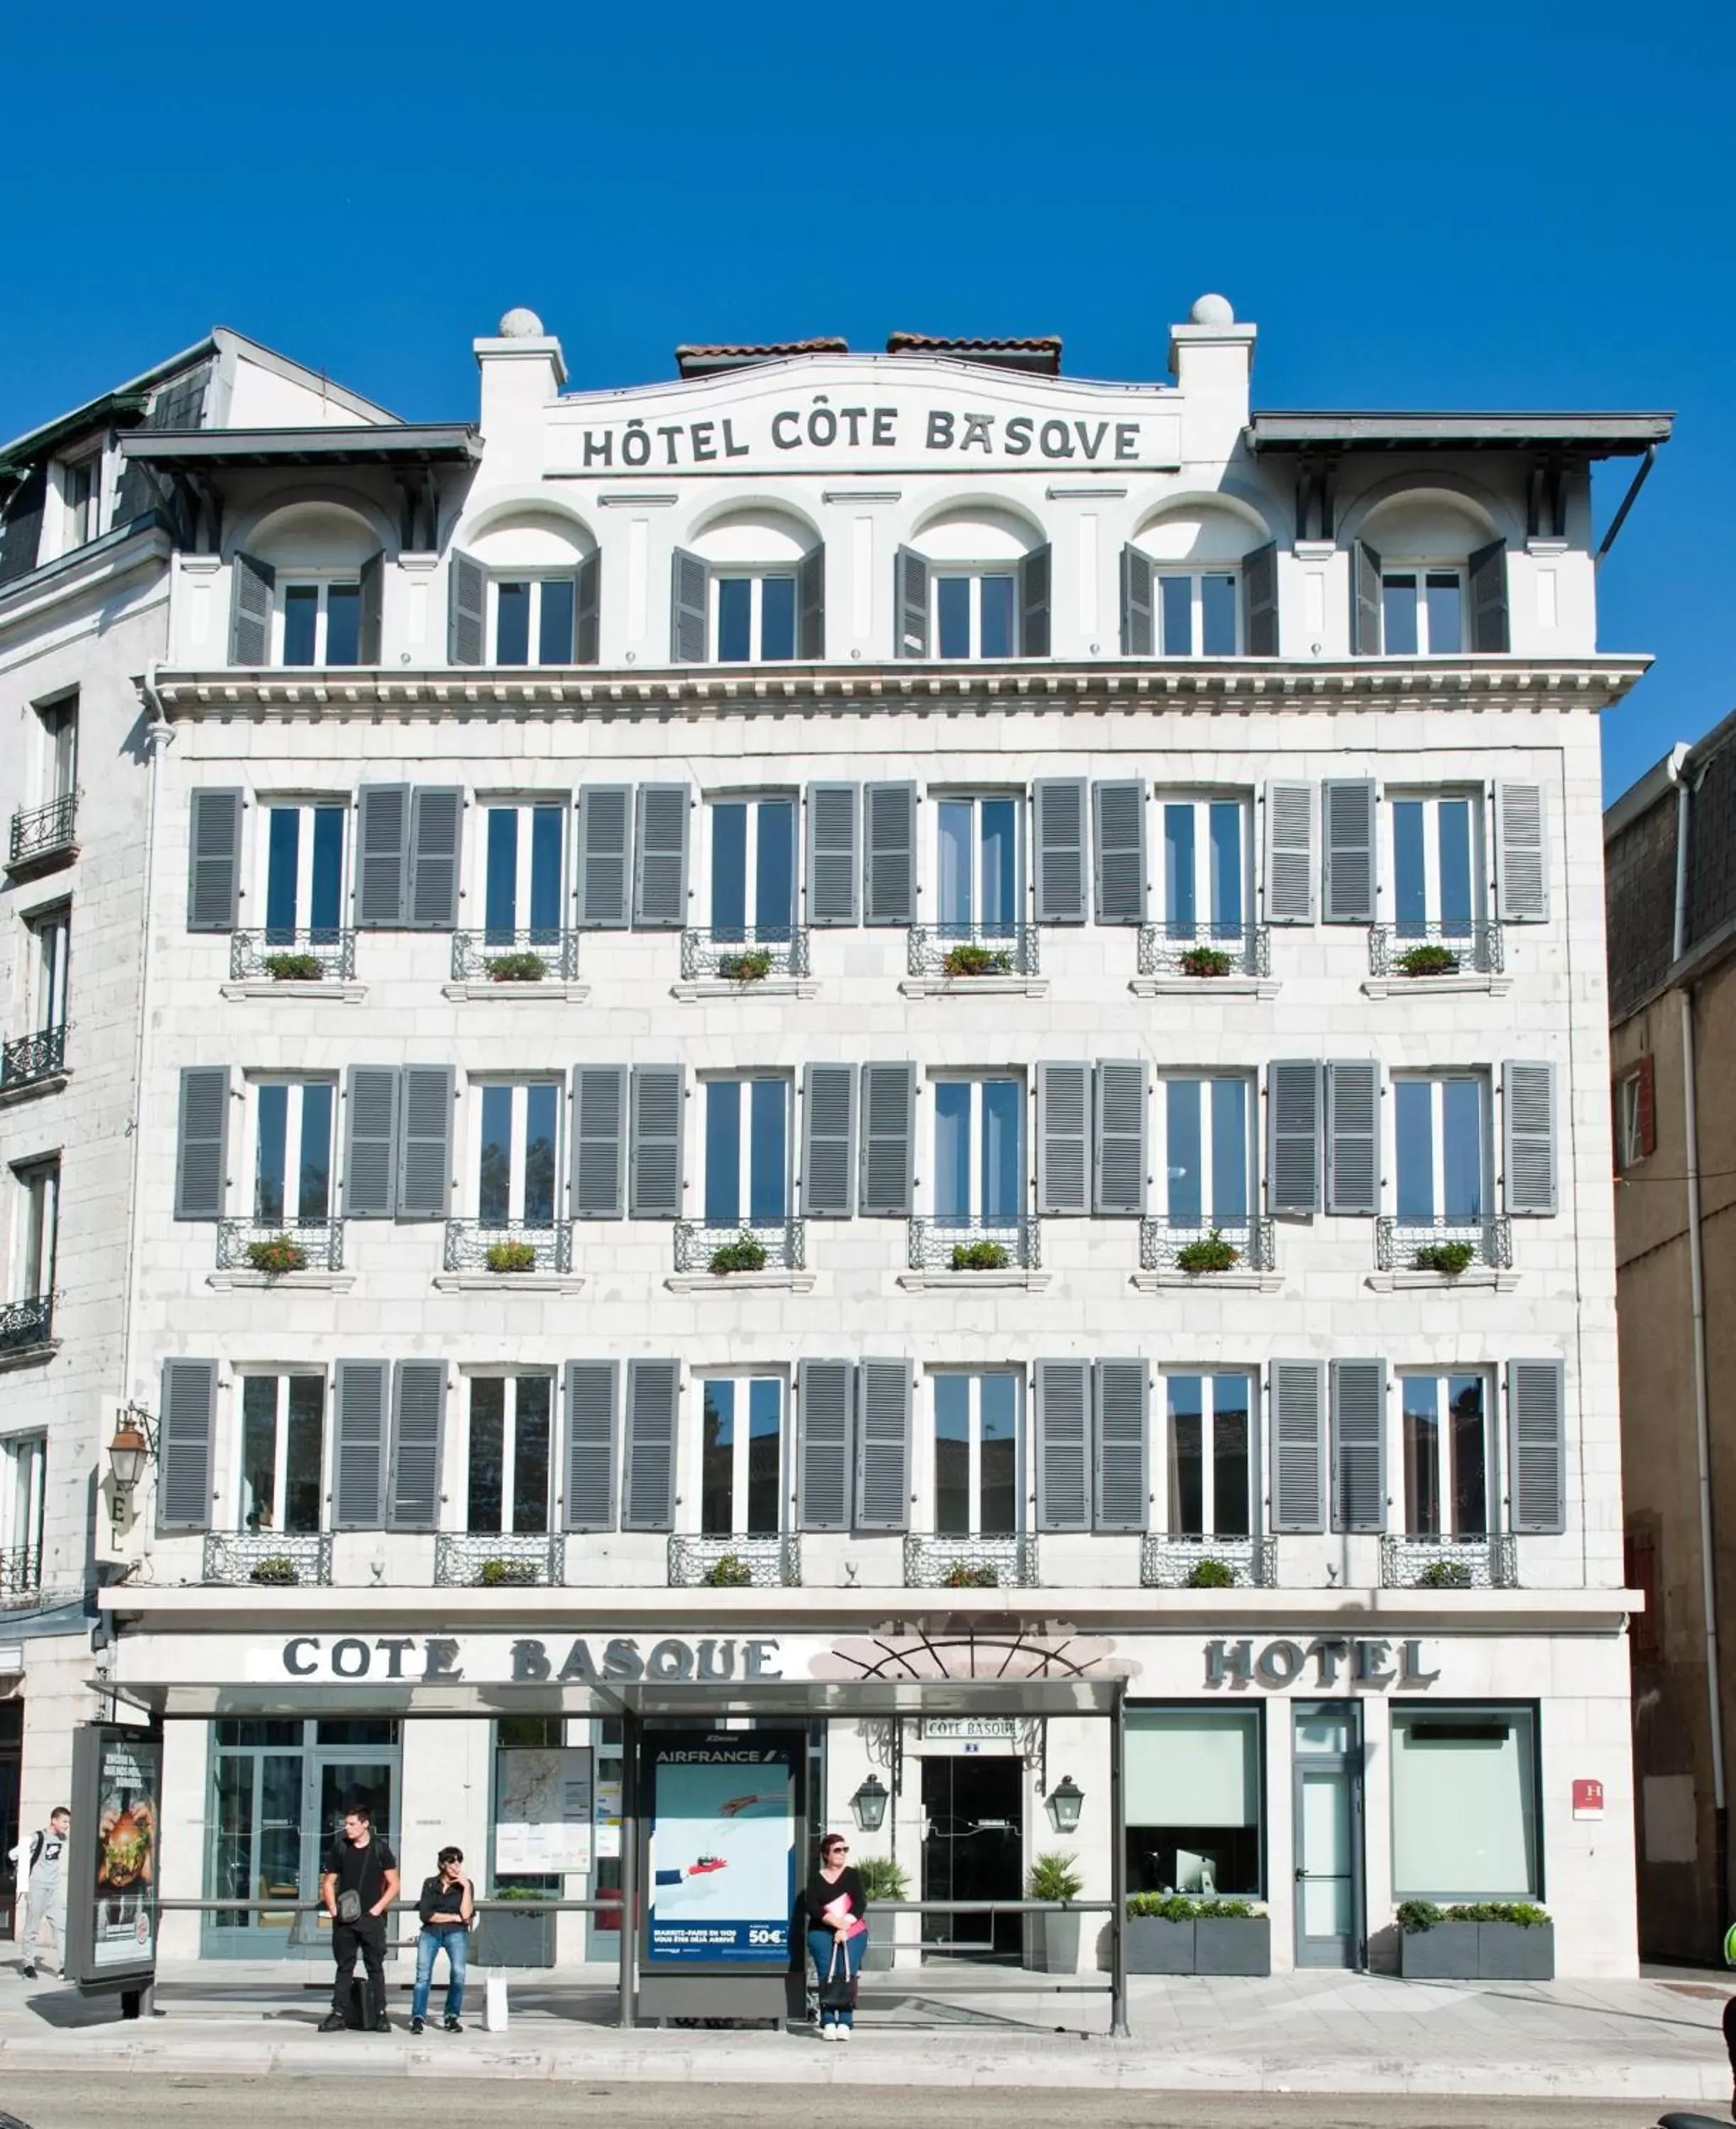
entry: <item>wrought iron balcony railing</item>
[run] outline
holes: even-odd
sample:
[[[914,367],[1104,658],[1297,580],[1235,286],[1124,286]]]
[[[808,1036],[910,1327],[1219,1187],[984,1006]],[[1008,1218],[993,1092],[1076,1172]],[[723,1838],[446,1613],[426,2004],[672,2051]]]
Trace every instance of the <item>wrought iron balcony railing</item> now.
[[[681,977],[683,981],[718,980],[750,992],[756,984],[772,977],[804,979],[810,974],[809,936],[808,927],[774,926],[685,930],[681,937]]]
[[[1381,1575],[1382,1587],[1411,1589],[1507,1588],[1518,1587],[1516,1548],[1511,1534],[1502,1534],[1481,1537],[1442,1538],[1395,1535],[1383,1536],[1381,1544]]]
[[[74,846],[78,793],[71,792],[34,809],[16,812],[10,823],[8,866],[14,869],[36,864],[69,850]]]
[[[343,1268],[343,1221],[321,1219],[272,1223],[221,1220],[217,1230],[216,1267],[219,1270],[250,1269],[276,1276],[311,1268],[336,1272]],[[284,1244],[301,1253],[303,1262],[284,1262]]]
[[[1370,975],[1413,979],[1464,974],[1495,974],[1503,969],[1503,940],[1499,924],[1466,920],[1462,922],[1372,926],[1368,933]]]
[[[677,1273],[715,1272],[722,1278],[731,1273],[765,1269],[797,1270],[805,1269],[806,1222],[794,1218],[778,1222],[751,1222],[732,1226],[711,1226],[691,1222],[677,1222],[675,1230],[675,1262]],[[715,1262],[721,1252],[728,1260],[720,1265]],[[751,1261],[756,1249],[761,1253],[761,1262]]]
[[[52,1343],[52,1317],[55,1294],[50,1293],[0,1305],[0,1353],[19,1352]]]
[[[230,977],[232,981],[269,981],[290,986],[300,981],[352,981],[355,974],[355,931],[323,926],[309,929],[273,926],[260,930],[236,931],[231,934]]]
[[[447,1272],[486,1271],[499,1275],[526,1273],[565,1274],[571,1269],[572,1232],[570,1222],[489,1223],[474,1219],[460,1219],[446,1222],[443,1265]]]
[[[1265,924],[1218,931],[1209,926],[1185,931],[1162,925],[1142,925],[1137,939],[1137,972],[1141,976],[1183,977],[1205,983],[1230,976],[1268,978],[1271,973],[1270,930]]]
[[[1037,1218],[1021,1217],[1007,1222],[933,1217],[912,1218],[908,1229],[908,1265],[912,1270],[956,1270],[1036,1269],[1041,1267],[1041,1222]]]
[[[668,1580],[670,1587],[797,1587],[801,1585],[800,1539],[797,1534],[761,1536],[672,1536],[668,1541]]]
[[[1031,976],[1040,973],[1040,931],[1035,925],[947,925],[910,926],[907,950],[908,973],[913,977],[944,977],[966,984],[975,976],[1008,974]]]
[[[329,1534],[263,1531],[207,1533],[203,1542],[203,1580],[206,1584],[319,1587],[330,1586],[332,1577],[332,1541]]]
[[[1511,1269],[1511,1221],[1504,1214],[1485,1221],[1409,1221],[1382,1216],[1376,1222],[1376,1269],[1382,1271],[1436,1270],[1454,1273],[1473,1265],[1495,1269]]]
[[[64,1023],[6,1043],[0,1050],[0,1092],[10,1092],[64,1073],[66,1042],[70,1024]]]
[[[41,1593],[42,1577],[42,1553],[40,1543],[0,1550],[0,1605],[14,1606],[30,1602]]]
[[[557,1533],[494,1533],[438,1534],[436,1540],[435,1586],[496,1588],[560,1586],[564,1578],[565,1540]]]
[[[1142,1541],[1141,1583],[1146,1588],[1276,1587],[1277,1541],[1271,1536],[1219,1536],[1151,1532]]]
[[[508,931],[493,929],[453,933],[451,971],[454,982],[537,983],[543,981],[574,982],[578,977],[579,933],[575,930],[534,929]]]
[[[1271,1271],[1275,1267],[1275,1224],[1270,1218],[1242,1215],[1197,1221],[1172,1217],[1144,1217],[1140,1222],[1140,1265],[1144,1271],[1180,1270],[1208,1282],[1213,1271]],[[1235,1251],[1234,1262],[1223,1264],[1219,1243]]]
[[[910,1534],[904,1540],[904,1569],[905,1586],[918,1588],[1006,1588],[1037,1586],[1040,1580],[1037,1539],[1033,1536],[967,1537]]]

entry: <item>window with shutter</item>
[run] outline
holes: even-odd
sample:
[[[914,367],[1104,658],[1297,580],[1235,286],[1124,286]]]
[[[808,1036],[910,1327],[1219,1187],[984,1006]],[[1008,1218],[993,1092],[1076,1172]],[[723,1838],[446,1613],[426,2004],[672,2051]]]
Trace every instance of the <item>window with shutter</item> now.
[[[378,667],[382,660],[384,578],[384,552],[378,550],[362,563],[360,573],[357,645],[357,661],[360,665]]]
[[[445,1363],[436,1360],[399,1361],[393,1370],[389,1527],[396,1531],[427,1531],[436,1527],[441,1491],[441,1450],[446,1390]]]
[[[1505,1203],[1509,1214],[1541,1217],[1553,1215],[1557,1210],[1558,1193],[1555,1112],[1555,1067],[1548,1062],[1508,1061],[1503,1069],[1505,1136]]]
[[[573,1068],[570,1217],[580,1220],[618,1219],[626,1217],[628,1072],[626,1066],[581,1065]]]
[[[174,1212],[176,1220],[217,1220],[223,1217],[226,1198],[230,1075],[228,1067],[185,1067],[180,1072]]]
[[[1095,783],[1093,787],[1095,871],[1095,915],[1099,925],[1137,925],[1145,922],[1147,909],[1147,862],[1145,844],[1145,788],[1139,781]]]
[[[1385,1527],[1385,1370],[1381,1360],[1347,1360],[1331,1363],[1330,1379],[1333,1465],[1333,1529],[1347,1532],[1380,1532]]]
[[[1279,654],[1279,623],[1277,549],[1276,542],[1268,542],[1243,555],[1242,568],[1243,604],[1243,648],[1249,656],[1276,657]]]
[[[1470,648],[1476,654],[1505,654],[1509,649],[1505,541],[1497,540],[1471,553],[1467,565],[1469,583],[1471,617]]]
[[[1276,1532],[1321,1532],[1325,1523],[1325,1369],[1318,1361],[1274,1360],[1271,1366],[1272,1526]]]
[[[1371,1060],[1333,1061],[1324,1067],[1327,1122],[1325,1206],[1330,1214],[1373,1217],[1379,1211],[1379,1066]]]
[[[218,1363],[214,1360],[179,1359],[165,1361],[162,1369],[156,1496],[157,1526],[160,1531],[205,1530],[211,1527]]]
[[[852,1438],[855,1403],[855,1369],[847,1360],[805,1360],[799,1362],[797,1380],[799,1432],[798,1454],[798,1523],[805,1531],[844,1531],[851,1527],[851,1487],[855,1467]]]
[[[413,793],[408,924],[417,929],[452,929],[457,924],[460,843],[465,801],[462,788],[417,787]]]
[[[243,795],[239,789],[197,789],[190,796],[188,930],[194,931],[228,931],[238,923]]]
[[[599,659],[599,618],[600,555],[594,550],[580,562],[575,579],[574,662],[582,665],[596,664]]]
[[[630,1217],[636,1219],[680,1219],[683,1193],[684,1075],[681,1066],[639,1065],[632,1069],[629,1179]]]
[[[452,1183],[452,1130],[455,1081],[454,1069],[447,1066],[409,1065],[402,1068],[398,1102],[398,1192],[397,1217],[403,1221],[445,1219],[450,1212]]]
[[[803,1082],[802,1208],[807,1217],[847,1219],[854,1215],[856,1188],[855,1117],[856,1088],[856,1069],[848,1064],[827,1063],[806,1065]]]
[[[408,919],[411,789],[408,785],[363,785],[360,788],[355,922],[359,928],[389,928],[403,926]]]
[[[691,799],[688,785],[680,784],[642,784],[637,788],[634,924],[640,929],[680,929],[687,924],[689,824]]]
[[[1565,1369],[1561,1360],[1512,1360],[1507,1369],[1510,1526],[1516,1534],[1561,1534],[1566,1527]]]
[[[1352,650],[1356,655],[1380,655],[1382,650],[1382,564],[1380,553],[1363,541],[1355,543],[1352,558]]]
[[[857,884],[858,875],[857,833],[860,788],[854,784],[813,783],[807,788],[808,866],[807,870],[808,923],[815,929],[855,926],[858,920]]]
[[[673,1527],[675,1492],[676,1447],[680,1369],[679,1361],[670,1360],[632,1360],[627,1363],[624,1477],[621,1522],[623,1530],[669,1531]]]
[[[270,640],[274,600],[275,572],[269,564],[238,551],[232,556],[231,564],[232,603],[230,664],[240,667],[261,668],[270,663]]]
[[[866,1359],[856,1366],[858,1473],[856,1526],[862,1530],[903,1531],[908,1527],[910,1484],[911,1365],[908,1360]]]
[[[1092,1209],[1092,1066],[1086,1062],[1041,1061],[1037,1066],[1037,1208],[1040,1216],[1086,1217]]]
[[[798,570],[798,626],[797,656],[804,662],[819,662],[825,658],[825,554],[823,547],[816,547],[804,556]]]
[[[671,662],[705,663],[708,647],[708,573],[705,564],[699,556],[676,548],[671,560]]]
[[[929,569],[924,558],[908,548],[899,547],[895,556],[894,609],[896,630],[895,655],[923,660],[929,655]]]
[[[1148,1456],[1150,1369],[1145,1360],[1098,1360],[1094,1371],[1095,1452],[1095,1529],[1103,1532],[1142,1531],[1147,1526],[1150,1484]]]
[[[1038,779],[1033,786],[1033,831],[1035,843],[1035,915],[1039,924],[1076,925],[1087,922],[1086,854],[1087,784],[1083,779]]]
[[[621,1364],[611,1361],[573,1360],[565,1369],[564,1527],[570,1531],[608,1531],[615,1528],[615,1463]]]
[[[1376,915],[1376,787],[1372,780],[1329,781],[1322,785],[1322,815],[1324,864],[1321,920],[1326,923],[1373,923]]]
[[[455,549],[451,555],[448,573],[448,661],[454,666],[477,666],[484,663],[485,655],[486,579],[480,565],[471,556]]]
[[[1266,786],[1265,915],[1271,924],[1311,925],[1315,922],[1317,864],[1314,852],[1314,787],[1308,783],[1270,782]]]
[[[1257,1170],[1255,1150],[1256,1089],[1252,1074],[1237,1073],[1209,1076],[1161,1074],[1156,1086],[1157,1156],[1147,1166],[1157,1184],[1157,1212],[1172,1231],[1199,1230],[1195,1240],[1218,1226],[1245,1227],[1255,1209]]]
[[[355,1065],[349,1069],[346,1095],[346,1145],[343,1202],[346,1219],[389,1219],[395,1217],[397,1207],[398,1070],[390,1066]]]
[[[385,1522],[387,1457],[389,1437],[389,1366],[384,1360],[338,1360],[335,1381],[333,1530],[381,1530]]]
[[[1267,1207],[1274,1215],[1304,1215],[1319,1211],[1322,1200],[1322,1068],[1316,1061],[1276,1060],[1267,1067],[1268,1136]]]
[[[1142,1060],[1100,1062],[1096,1065],[1094,1110],[1096,1133],[1093,1212],[1099,1217],[1138,1217],[1145,1211],[1147,1165],[1147,1141],[1148,1098],[1147,1068]]]
[[[860,1208],[864,1217],[909,1217],[913,1208],[916,1065],[912,1062],[866,1064],[861,1068],[861,1150]]]
[[[630,915],[630,843],[633,800],[632,786],[586,785],[579,792],[577,868],[578,926],[582,928],[627,928]]]
[[[904,927],[916,922],[915,841],[916,788],[914,783],[871,783],[864,787],[864,831],[865,860],[863,924],[869,927]]]
[[[1164,1453],[1167,1487],[1166,1529],[1169,1535],[1191,1537],[1245,1537],[1259,1535],[1261,1523],[1257,1376],[1241,1371],[1197,1374],[1178,1371],[1164,1375],[1166,1441]]]
[[[1540,783],[1501,781],[1495,785],[1497,837],[1496,914],[1501,923],[1547,922],[1549,913],[1548,874],[1545,795]]]
[[[1153,574],[1151,560],[1130,544],[1123,547],[1120,563],[1121,645],[1124,657],[1142,657],[1154,655]]]
[[[1090,1364],[1080,1360],[1038,1360],[1035,1365],[1037,1522],[1040,1531],[1084,1531],[1092,1526],[1091,1371]]]
[[[1052,550],[1047,543],[1025,555],[1019,569],[1020,615],[1017,647],[1018,655],[1032,658],[1049,656],[1051,649],[1051,609]]]

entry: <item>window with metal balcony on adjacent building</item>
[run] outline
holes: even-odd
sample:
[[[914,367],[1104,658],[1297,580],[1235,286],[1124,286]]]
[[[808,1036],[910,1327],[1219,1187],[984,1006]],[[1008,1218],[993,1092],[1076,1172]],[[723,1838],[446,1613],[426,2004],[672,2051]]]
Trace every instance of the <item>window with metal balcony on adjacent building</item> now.
[[[12,1436],[0,1442],[0,1605],[28,1601],[38,1593],[42,1582],[47,1469],[47,1440],[42,1433]]]
[[[71,911],[69,903],[39,911],[26,920],[28,1031],[0,1046],[0,1094],[56,1086],[66,1070]]]
[[[11,1299],[0,1308],[0,1353],[21,1353],[49,1346],[51,1341],[57,1246],[58,1207],[60,1183],[60,1159],[57,1155],[20,1164],[12,1168],[14,1245]]]

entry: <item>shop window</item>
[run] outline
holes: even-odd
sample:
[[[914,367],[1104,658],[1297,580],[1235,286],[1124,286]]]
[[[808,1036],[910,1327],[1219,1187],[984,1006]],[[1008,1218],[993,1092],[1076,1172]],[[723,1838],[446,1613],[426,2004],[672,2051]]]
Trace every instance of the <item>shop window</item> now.
[[[1396,1216],[1403,1224],[1473,1223],[1482,1219],[1486,1199],[1486,1080],[1478,1074],[1396,1078],[1393,1088],[1396,1158]]]
[[[1253,1452],[1256,1379],[1247,1373],[1205,1375],[1173,1374],[1165,1377],[1168,1510],[1167,1531],[1171,1536],[1246,1537],[1254,1530],[1254,1463]]]
[[[465,1529],[475,1534],[546,1533],[550,1528],[553,1378],[544,1374],[475,1377],[470,1379]]]
[[[1541,1841],[1538,1817],[1537,1715],[1530,1707],[1433,1705],[1428,1709],[1393,1709],[1391,1755],[1394,1897],[1460,1901],[1539,1898]]]
[[[937,804],[938,922],[942,936],[968,937],[975,931],[1002,937],[1013,933],[1022,910],[1018,831],[1023,800],[1013,795],[943,797]]]
[[[561,929],[563,829],[566,807],[565,800],[537,803],[490,803],[484,807],[485,940],[491,945],[511,945],[518,936],[527,931],[532,945],[556,943]]]
[[[240,1526],[250,1532],[313,1533],[321,1529],[326,1386],[322,1374],[250,1375],[243,1380],[241,1469],[238,1502]]]
[[[710,886],[709,921],[713,941],[719,942],[781,942],[791,938],[795,913],[796,807],[792,797],[711,801],[705,808]]]
[[[1178,797],[1161,799],[1162,863],[1159,871],[1157,922],[1167,938],[1188,941],[1205,937],[1239,937],[1246,926],[1252,897],[1252,809],[1246,798]]]
[[[1250,1214],[1254,1161],[1252,1131],[1256,1107],[1251,1076],[1238,1074],[1219,1078],[1160,1078],[1156,1084],[1158,1141],[1166,1155],[1156,1174],[1157,1212],[1173,1225],[1210,1226],[1221,1222],[1245,1222]]]
[[[265,872],[263,895],[266,945],[293,945],[299,933],[318,943],[335,942],[342,925],[346,805],[336,802],[269,802],[265,807]]]
[[[700,1531],[707,1536],[775,1536],[779,1531],[783,1488],[782,1463],[784,1384],[780,1378],[756,1376],[708,1378],[701,1383]]]
[[[1404,1437],[1405,1534],[1414,1537],[1472,1538],[1486,1536],[1490,1529],[1488,1490],[1488,1383],[1480,1373],[1454,1374],[1406,1374],[1400,1378]]]
[[[325,1079],[285,1079],[258,1083],[255,1093],[254,1222],[260,1225],[287,1227],[327,1221],[332,1214],[331,1178],[336,1082]]]
[[[932,1378],[932,1531],[939,1537],[985,1538],[1016,1536],[1020,1526],[1020,1412],[1023,1379],[1014,1373],[998,1371],[978,1374],[938,1374]]]
[[[789,1213],[790,1079],[781,1077],[715,1078],[705,1082],[705,1225],[711,1227],[771,1225],[784,1222]]]
[[[1264,1893],[1261,1760],[1261,1714],[1258,1709],[1131,1707],[1127,1710],[1124,1747],[1128,1889],[1258,1898]]]
[[[556,1217],[556,1147],[561,1088],[556,1080],[484,1085],[480,1088],[479,1142],[476,1174],[476,1218],[484,1227],[503,1227],[514,1224],[546,1228],[553,1226]]]

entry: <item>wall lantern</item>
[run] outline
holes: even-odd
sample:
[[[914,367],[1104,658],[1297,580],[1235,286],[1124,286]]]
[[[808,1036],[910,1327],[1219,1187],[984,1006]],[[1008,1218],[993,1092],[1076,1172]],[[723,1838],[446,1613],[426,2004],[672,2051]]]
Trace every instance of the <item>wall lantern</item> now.
[[[1078,1829],[1085,1793],[1070,1776],[1064,1776],[1048,1797],[1047,1806],[1055,1830],[1060,1834],[1071,1834]]]
[[[143,1474],[146,1463],[156,1455],[156,1440],[150,1414],[136,1406],[128,1406],[118,1415],[116,1432],[108,1446],[107,1453],[117,1495],[117,1512],[124,1502],[128,1502]]]
[[[861,1831],[870,1833],[879,1832],[884,1823],[889,1793],[875,1774],[870,1773],[850,1799],[857,1825]]]

